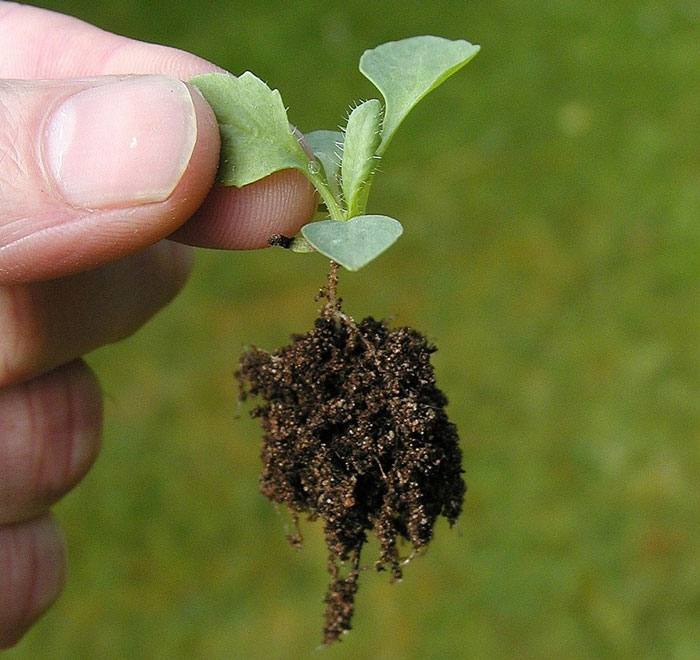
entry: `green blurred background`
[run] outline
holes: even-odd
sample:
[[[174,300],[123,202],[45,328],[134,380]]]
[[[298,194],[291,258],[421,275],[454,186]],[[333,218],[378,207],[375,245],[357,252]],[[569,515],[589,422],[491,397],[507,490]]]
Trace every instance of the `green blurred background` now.
[[[374,93],[356,69],[361,51],[388,40],[425,33],[472,40],[484,48],[475,60],[416,109],[391,145],[369,207],[402,219],[406,235],[388,253],[360,272],[341,277],[348,312],[418,326],[440,346],[433,361],[462,437],[468,491],[463,516],[454,530],[441,523],[428,553],[407,567],[403,583],[389,586],[386,574],[363,573],[354,630],[339,645],[317,652],[320,658],[433,659],[631,659],[697,660],[700,656],[700,227],[700,10],[697,0],[592,0],[343,2],[94,2],[69,0],[39,3],[129,36],[190,50],[235,72],[250,69],[281,91],[293,122],[305,131],[335,127],[349,104]],[[320,641],[326,556],[318,525],[304,524],[306,544],[299,554],[286,545],[285,520],[257,491],[259,432],[252,420],[234,418],[236,393],[231,373],[245,343],[273,349],[310,327],[318,305],[312,300],[327,271],[324,258],[270,250],[246,253],[201,252],[195,275],[179,299],[133,338],[89,357],[106,391],[106,430],[102,456],[86,480],[56,508],[69,540],[70,570],[65,596],[13,651],[7,660],[276,659],[309,658]]]

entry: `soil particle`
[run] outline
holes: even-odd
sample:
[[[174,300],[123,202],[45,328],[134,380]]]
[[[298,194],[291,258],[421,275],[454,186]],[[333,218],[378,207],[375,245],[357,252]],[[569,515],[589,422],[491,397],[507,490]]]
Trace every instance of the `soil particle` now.
[[[430,356],[436,350],[420,332],[408,327],[391,330],[382,322],[369,317],[357,324],[342,312],[340,299],[336,299],[337,270],[332,267],[328,286],[320,292],[327,300],[310,333],[293,336],[291,344],[271,354],[253,347],[242,355],[236,375],[243,400],[249,395],[259,396],[263,402],[251,411],[263,428],[261,492],[274,502],[285,503],[294,517],[304,513],[310,519],[322,518],[328,549],[331,580],[325,599],[324,643],[333,642],[350,629],[360,570],[360,552],[371,530],[380,542],[379,556],[374,565],[376,570],[390,569],[392,580],[400,579],[402,572],[398,544],[403,539],[412,545],[414,553],[429,544],[436,520],[441,514],[453,525],[461,511],[465,489],[457,429],[445,415],[446,396],[436,387]],[[293,545],[301,544],[299,535],[289,537]]]

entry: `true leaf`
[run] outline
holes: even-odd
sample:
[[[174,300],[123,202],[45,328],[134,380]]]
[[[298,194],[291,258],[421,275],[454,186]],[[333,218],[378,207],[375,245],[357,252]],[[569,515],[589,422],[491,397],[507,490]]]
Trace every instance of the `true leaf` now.
[[[240,187],[258,180],[278,170],[293,168],[305,171],[309,160],[293,133],[288,121],[286,111],[278,91],[272,90],[262,81],[251,73],[247,72],[238,77],[216,73],[197,76],[191,80],[198,88],[212,107],[219,123],[222,143],[218,179],[222,184]]]
[[[440,37],[430,36],[420,36],[383,44],[373,49],[365,51],[360,60],[360,71],[381,91],[386,103],[381,145],[378,150],[379,154],[383,153],[397,128],[412,108],[429,92],[458,70],[477,54],[481,47],[463,40],[451,41]]]
[[[380,215],[363,215],[356,216],[345,222],[330,220],[310,223],[302,227],[301,232],[304,237],[316,250],[335,261],[348,270],[353,271],[358,270],[380,254],[396,241],[403,231],[401,224],[391,217]]]
[[[349,218],[365,210],[357,207],[362,189],[368,181],[376,165],[376,151],[381,141],[381,103],[375,99],[371,99],[355,107],[349,117],[345,133],[342,161],[342,187]]]
[[[328,186],[336,198],[340,198],[340,172],[341,156],[343,145],[343,135],[340,131],[318,130],[309,133],[304,136],[306,142],[311,149],[314,155],[320,162],[323,168]]]

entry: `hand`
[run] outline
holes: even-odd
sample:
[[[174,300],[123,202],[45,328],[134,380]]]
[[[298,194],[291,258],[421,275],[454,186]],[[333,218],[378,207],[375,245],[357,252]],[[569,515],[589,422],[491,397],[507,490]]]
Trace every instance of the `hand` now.
[[[262,247],[273,232],[292,236],[313,213],[316,196],[300,173],[285,171],[242,189],[212,187],[218,162],[219,140],[215,118],[198,91],[180,81],[217,68],[193,55],[112,35],[77,20],[40,9],[0,1],[0,648],[11,646],[56,599],[64,583],[65,557],[62,535],[48,509],[83,477],[98,453],[102,411],[99,385],[79,356],[95,348],[129,335],[176,294],[189,274],[192,249],[180,243],[232,249]]]

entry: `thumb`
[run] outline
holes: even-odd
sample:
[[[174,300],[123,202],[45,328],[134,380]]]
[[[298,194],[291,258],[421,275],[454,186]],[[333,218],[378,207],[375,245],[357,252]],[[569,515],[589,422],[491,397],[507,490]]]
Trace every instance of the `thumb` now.
[[[205,198],[215,178],[219,152],[219,135],[215,117],[199,92],[176,79],[158,75],[118,77],[110,76],[81,80],[39,81],[0,80],[0,284],[58,277],[106,263],[143,248],[170,234],[190,217]]]

